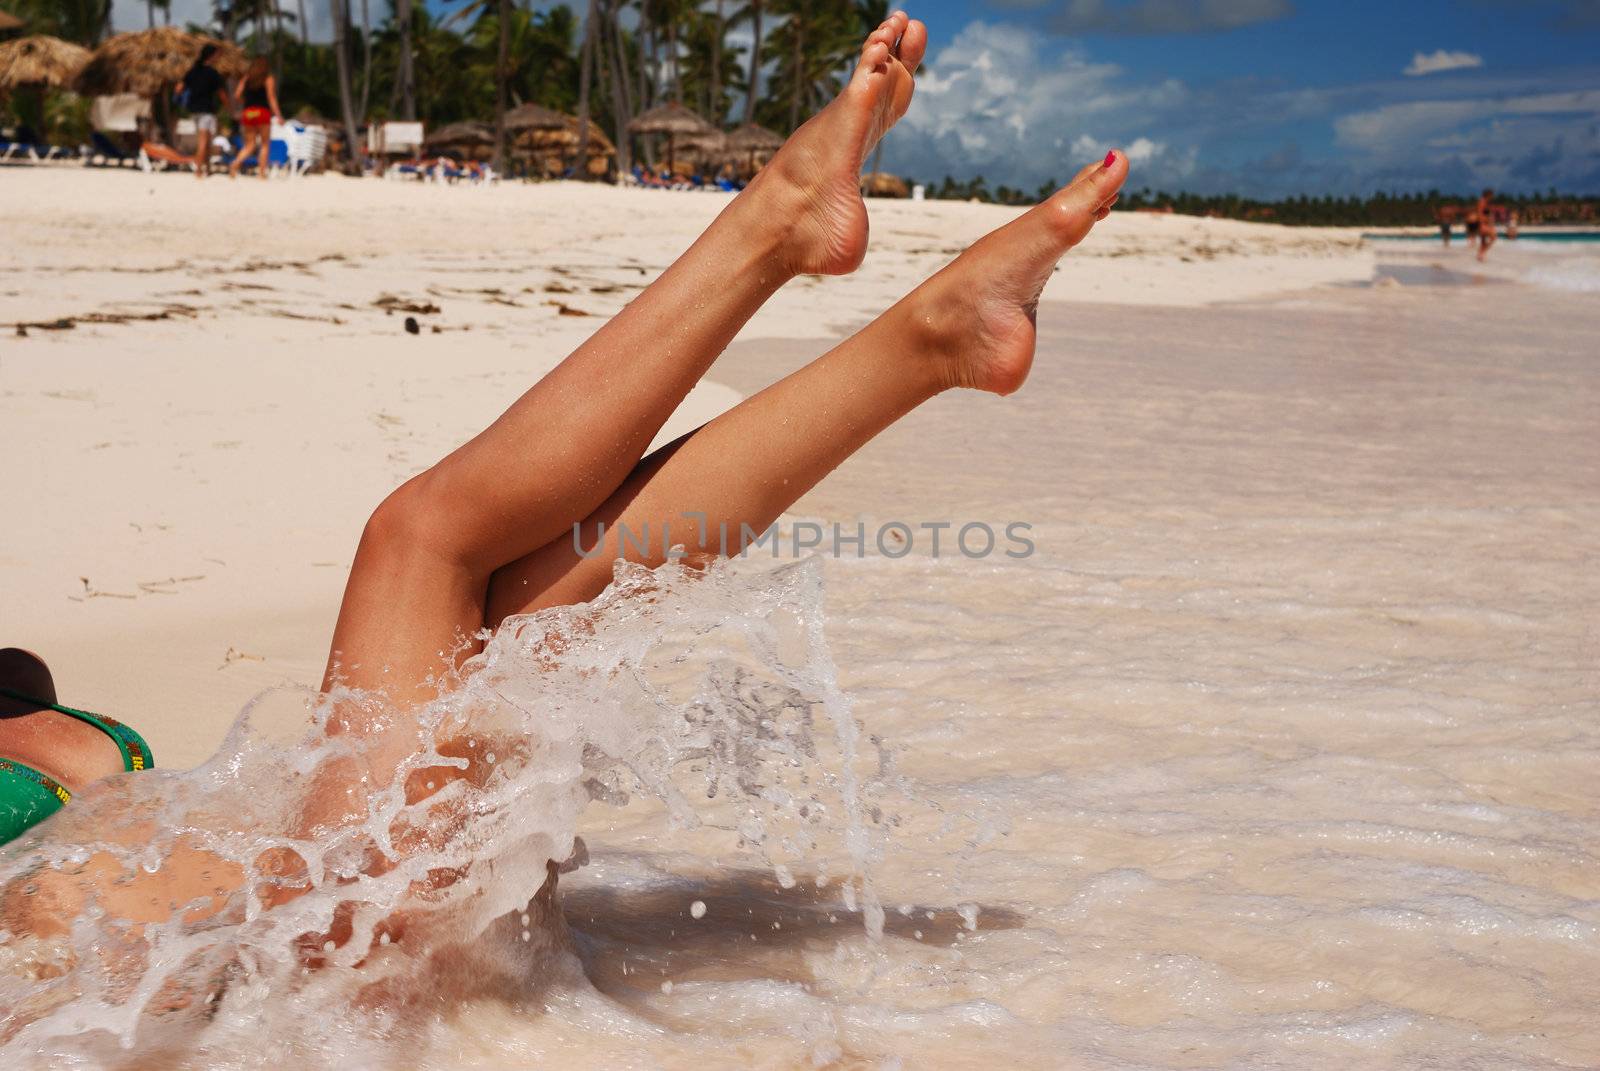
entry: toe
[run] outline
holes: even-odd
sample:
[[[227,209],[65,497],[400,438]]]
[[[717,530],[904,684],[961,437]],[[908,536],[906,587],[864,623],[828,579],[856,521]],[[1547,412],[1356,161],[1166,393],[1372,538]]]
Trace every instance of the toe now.
[[[863,51],[858,69],[858,74],[867,75],[883,71],[886,67],[890,54],[890,45],[880,40],[871,40]]]
[[[911,20],[902,35],[899,50],[899,58],[908,71],[914,72],[920,65],[925,54],[927,45],[927,30],[925,24],[918,20]]]
[[[1045,205],[1057,241],[1069,247],[1082,240],[1096,221],[1105,217],[1101,214],[1109,211],[1127,177],[1128,170],[1125,154],[1114,149],[1104,160],[1086,167],[1071,184],[1056,193]]]

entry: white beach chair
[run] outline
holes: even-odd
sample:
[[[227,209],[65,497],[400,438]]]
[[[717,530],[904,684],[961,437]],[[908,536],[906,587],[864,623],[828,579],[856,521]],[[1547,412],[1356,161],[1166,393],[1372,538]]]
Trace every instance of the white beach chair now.
[[[324,157],[326,150],[326,132],[319,126],[302,124],[297,121],[280,122],[274,120],[271,127],[270,139],[283,146],[280,162],[278,152],[268,153],[274,161],[274,167],[281,167],[287,177],[297,177],[304,174]]]

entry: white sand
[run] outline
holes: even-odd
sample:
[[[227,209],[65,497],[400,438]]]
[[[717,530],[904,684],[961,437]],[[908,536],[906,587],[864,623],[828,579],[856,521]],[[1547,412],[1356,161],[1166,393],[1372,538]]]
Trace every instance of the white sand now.
[[[171,314],[169,319],[0,334],[0,492],[11,505],[0,556],[0,641],[39,650],[55,668],[64,697],[139,725],[164,763],[190,765],[209,754],[242,704],[267,685],[318,680],[346,570],[364,517],[387,491],[480,428],[681,251],[727,202],[724,195],[625,191],[573,184],[473,189],[318,177],[289,183],[37,167],[0,171],[8,218],[0,258],[0,325],[101,314]],[[1371,258],[1347,235],[1171,217],[1114,216],[1060,272],[1046,297],[1187,304],[1368,276]],[[799,279],[748,326],[745,336],[798,338],[843,333],[874,315],[1013,210],[970,204],[873,202],[873,253],[849,280]],[[664,435],[674,436],[736,401],[734,392],[709,381],[693,393]],[[418,338],[373,303],[385,294],[440,306]],[[557,300],[593,316],[561,316]]]

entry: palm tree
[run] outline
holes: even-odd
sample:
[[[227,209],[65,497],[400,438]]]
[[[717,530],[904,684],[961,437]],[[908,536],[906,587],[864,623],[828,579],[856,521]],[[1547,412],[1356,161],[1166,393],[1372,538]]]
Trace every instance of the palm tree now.
[[[353,166],[359,160],[358,125],[354,107],[348,43],[349,26],[347,0],[331,0],[330,7],[333,20],[335,63],[341,110],[345,128],[347,161]]]
[[[498,35],[495,70],[495,151],[492,164],[497,172],[503,168],[504,152],[504,115],[506,108],[506,82],[509,69],[510,37],[512,30],[512,9],[511,0],[494,0]],[[460,20],[471,14],[475,14],[481,22],[490,9],[491,0],[472,0],[448,19],[446,24]]]
[[[723,123],[725,114],[721,100],[721,62],[727,23],[724,16],[724,0],[717,0],[712,33],[712,49],[710,69],[710,84],[708,96],[708,109],[713,121],[720,127]]]
[[[399,104],[399,112],[402,119],[413,122],[416,118],[415,79],[413,59],[412,20],[412,0],[394,0],[394,14],[399,37],[395,91]]]
[[[578,112],[578,143],[576,153],[575,173],[579,179],[586,179],[588,175],[588,155],[590,139],[590,91],[593,74],[593,63],[598,13],[597,0],[588,0],[580,66]]]
[[[11,0],[4,6],[27,24],[29,33],[46,34],[91,48],[95,47],[110,29],[111,0]]]
[[[616,139],[618,166],[625,174],[631,168],[631,147],[627,127],[633,112],[632,95],[628,79],[626,43],[616,14],[621,0],[607,0],[606,12],[608,16],[605,26],[609,29],[611,38],[607,50],[613,85],[613,110],[616,126]]]
[[[762,29],[762,0],[751,0],[740,17],[748,17],[752,23],[754,39],[751,50],[747,97],[744,113],[743,122],[748,123],[754,122],[759,83],[759,73],[761,61]]]

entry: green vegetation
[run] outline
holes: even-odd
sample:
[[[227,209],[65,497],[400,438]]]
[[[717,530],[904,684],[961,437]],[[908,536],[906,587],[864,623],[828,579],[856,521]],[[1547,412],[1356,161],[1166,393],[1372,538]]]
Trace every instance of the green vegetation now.
[[[724,125],[753,120],[781,132],[792,131],[841,88],[862,37],[888,15],[888,0],[580,0],[581,14],[568,3],[537,11],[528,0],[448,0],[431,11],[421,0],[332,0],[337,41],[310,44],[299,24],[305,8],[294,0],[217,0],[210,23],[187,29],[237,42],[251,52],[271,56],[279,76],[281,102],[289,115],[307,108],[355,127],[372,120],[419,118],[434,128],[459,120],[495,118],[500,110],[526,101],[593,117],[627,154],[632,148],[624,131],[629,118],[666,101],[678,101]],[[48,33],[92,47],[109,35],[110,0],[0,0],[0,8],[24,18],[29,33]],[[750,47],[730,44],[730,30],[747,27],[766,73],[752,86]],[[171,20],[167,0],[145,0],[151,26]]]
[[[1479,190],[1450,195],[1434,189],[1425,193],[1377,193],[1369,197],[1309,197],[1304,195],[1272,202],[1229,195],[1171,194],[1146,188],[1136,192],[1126,190],[1117,206],[1117,210],[1140,210],[1307,226],[1350,226],[1379,227],[1436,225],[1441,211],[1459,210],[1476,202]],[[1494,203],[1508,210],[1516,210],[1523,224],[1600,224],[1600,197],[1562,194],[1553,189],[1543,194],[1515,195],[1495,194]],[[1059,185],[1053,180],[1030,192],[1001,185],[991,191],[982,176],[963,182],[946,175],[942,183],[928,183],[927,196],[937,199],[969,200],[1012,205],[1031,205],[1050,195]]]

